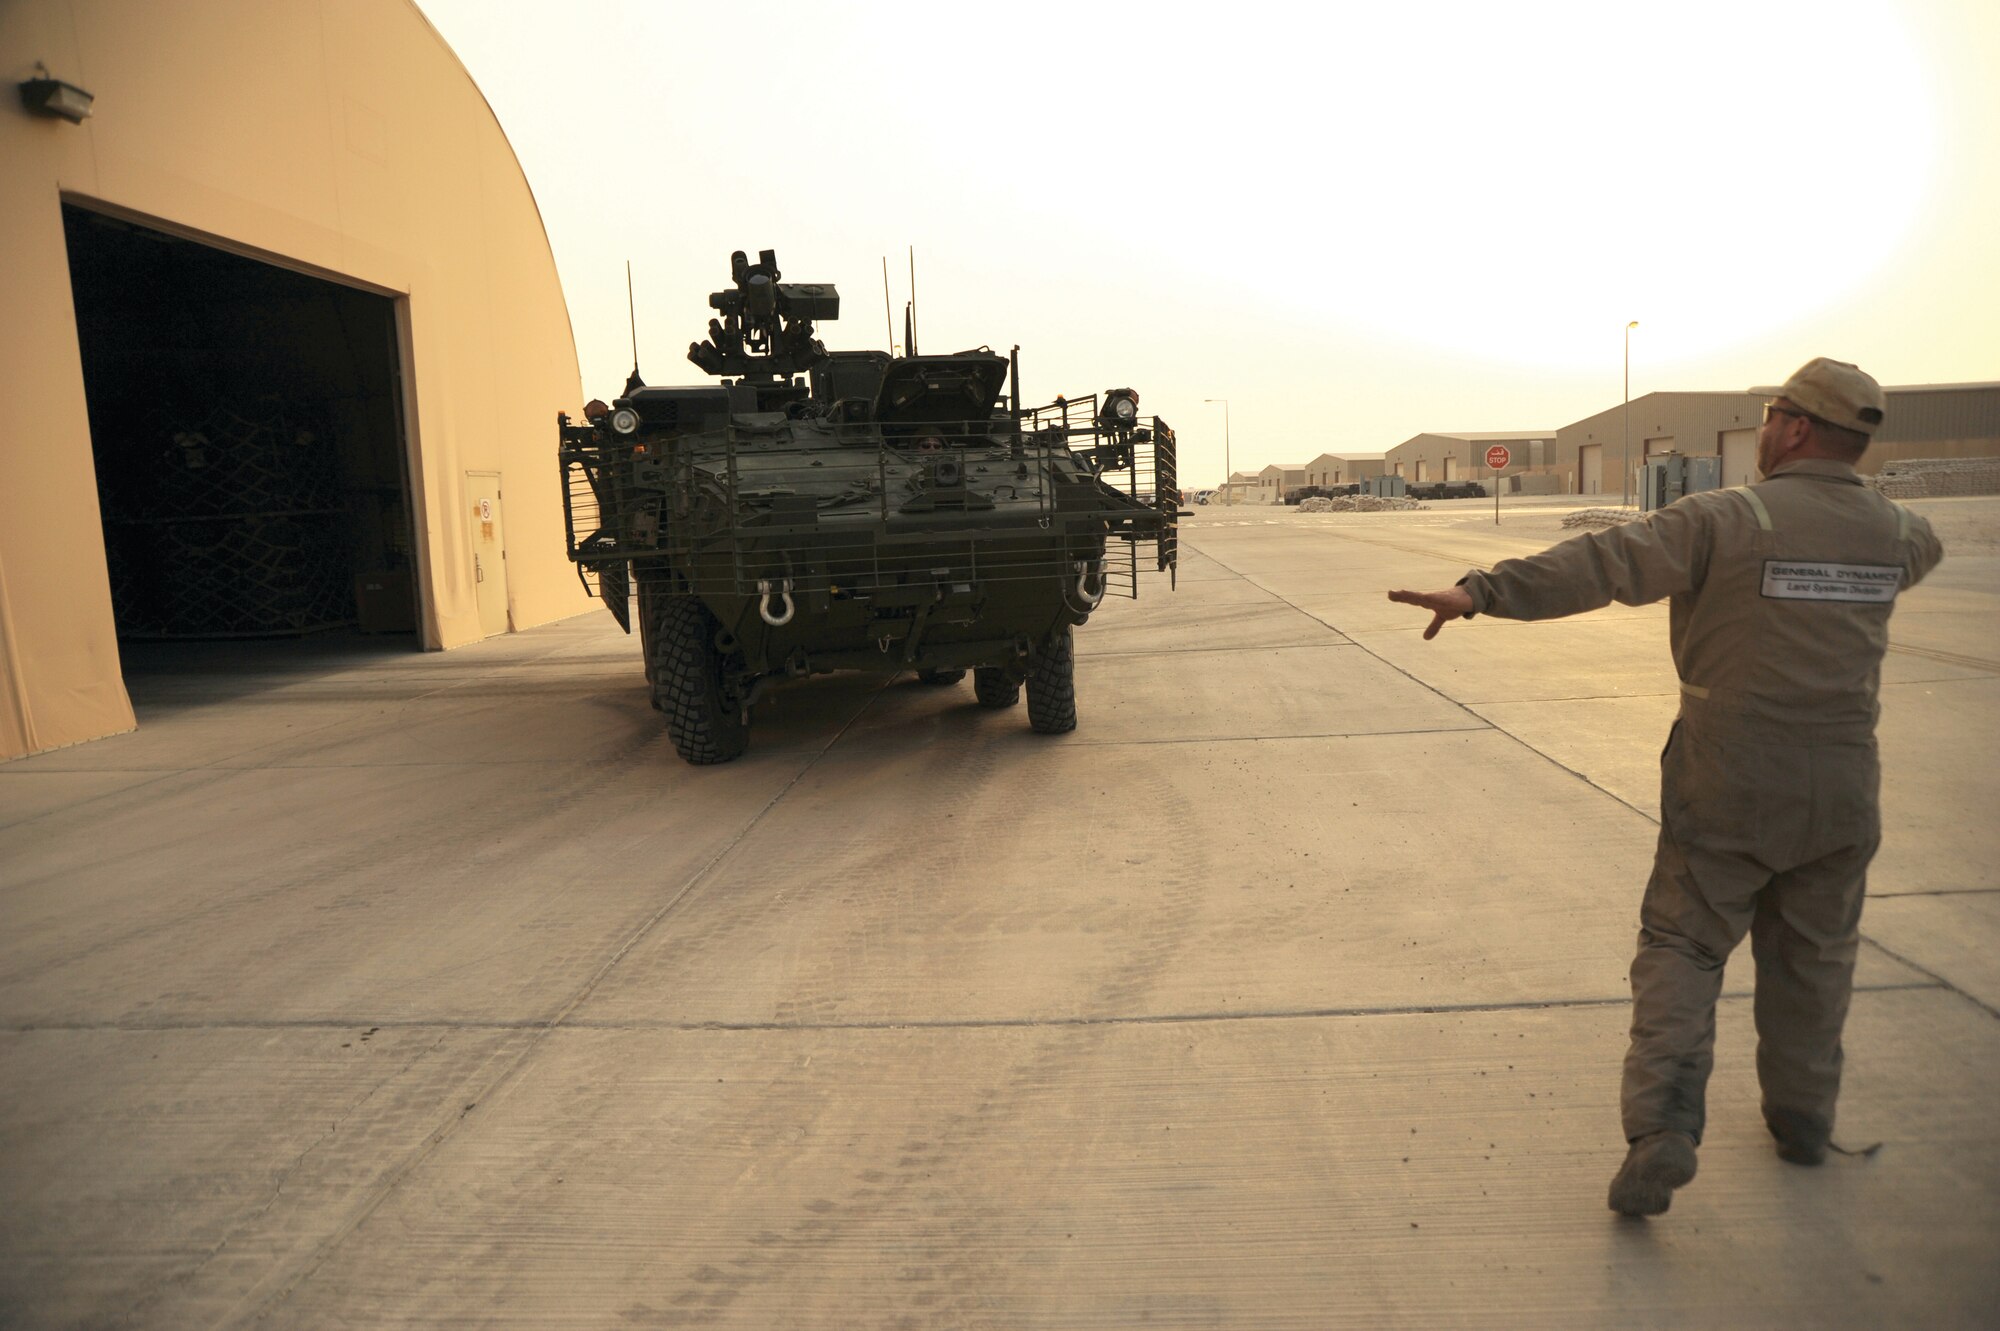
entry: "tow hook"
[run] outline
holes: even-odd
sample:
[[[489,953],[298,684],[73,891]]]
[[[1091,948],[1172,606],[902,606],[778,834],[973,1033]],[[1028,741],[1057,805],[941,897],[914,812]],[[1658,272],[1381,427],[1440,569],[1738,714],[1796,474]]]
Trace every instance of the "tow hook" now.
[[[758,608],[761,619],[768,625],[776,627],[790,623],[795,613],[795,606],[790,593],[793,585],[792,578],[774,580],[770,579],[760,579],[757,584],[759,595]],[[782,613],[774,614],[771,607],[774,594],[781,601]]]
[[[1094,610],[1104,598],[1106,586],[1102,560],[1094,561],[1076,561],[1074,565],[1078,575],[1074,591],[1084,611]]]

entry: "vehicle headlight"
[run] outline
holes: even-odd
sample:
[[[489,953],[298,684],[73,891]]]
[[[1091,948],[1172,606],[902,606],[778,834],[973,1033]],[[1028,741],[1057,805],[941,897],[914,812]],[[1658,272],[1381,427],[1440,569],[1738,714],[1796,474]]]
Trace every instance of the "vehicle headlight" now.
[[[628,407],[615,410],[610,417],[610,425],[614,431],[622,435],[629,435],[635,433],[640,423],[638,414],[632,409]]]
[[[1107,390],[1098,411],[1097,423],[1100,428],[1123,430],[1130,429],[1138,419],[1138,394],[1129,387]]]

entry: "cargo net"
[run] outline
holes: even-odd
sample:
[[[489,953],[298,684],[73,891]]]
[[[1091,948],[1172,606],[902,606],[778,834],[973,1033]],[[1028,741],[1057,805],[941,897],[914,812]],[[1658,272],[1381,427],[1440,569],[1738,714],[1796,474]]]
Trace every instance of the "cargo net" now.
[[[321,518],[252,515],[224,520],[163,521],[125,526],[106,545],[115,618],[120,636],[139,639],[289,636],[351,623],[356,615],[342,530]]]
[[[777,426],[675,435],[641,446],[601,431],[575,430],[561,451],[571,556],[594,596],[603,570],[665,565],[696,594],[744,596],[808,590],[863,593],[916,581],[947,580],[983,583],[1059,578],[1081,602],[1136,596],[1140,570],[1171,570],[1176,502],[1171,430],[1156,419],[1143,428],[1111,431],[1097,425],[1095,399],[1053,403],[976,434],[911,423],[846,425],[810,418]]]
[[[281,398],[267,397],[233,405],[216,405],[198,419],[159,421],[146,446],[97,459],[115,623],[126,638],[198,638],[294,635],[351,623],[355,617],[345,501],[330,444],[312,421]]]

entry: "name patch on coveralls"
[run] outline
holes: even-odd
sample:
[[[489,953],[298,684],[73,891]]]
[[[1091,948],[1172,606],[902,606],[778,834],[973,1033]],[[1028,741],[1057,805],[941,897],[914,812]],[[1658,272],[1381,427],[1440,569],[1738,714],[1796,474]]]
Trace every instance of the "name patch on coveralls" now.
[[[1885,603],[1894,601],[1900,587],[1903,569],[1893,566],[1766,560],[1761,594],[1768,598],[1861,603]]]

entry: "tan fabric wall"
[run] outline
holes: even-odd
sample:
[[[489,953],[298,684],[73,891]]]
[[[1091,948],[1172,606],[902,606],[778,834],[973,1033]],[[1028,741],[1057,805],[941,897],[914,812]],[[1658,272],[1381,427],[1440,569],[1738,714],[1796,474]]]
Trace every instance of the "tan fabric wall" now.
[[[65,200],[399,298],[424,645],[449,648],[481,637],[465,508],[465,472],[502,472],[511,622],[520,629],[587,608],[565,551],[553,439],[553,414],[581,406],[576,355],[557,274],[535,201],[501,129],[464,68],[408,0],[182,0],[168,5],[112,0],[14,0],[0,7],[0,65],[13,83],[32,76],[35,62],[96,95],[95,114],[81,125],[28,116],[10,88],[0,107],[0,252],[7,256],[8,316],[0,331],[0,607],[0,757],[16,756],[129,729],[134,721],[119,673],[61,214]]]

